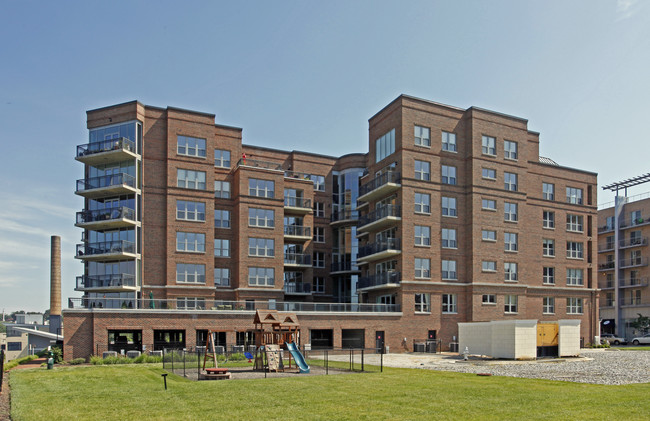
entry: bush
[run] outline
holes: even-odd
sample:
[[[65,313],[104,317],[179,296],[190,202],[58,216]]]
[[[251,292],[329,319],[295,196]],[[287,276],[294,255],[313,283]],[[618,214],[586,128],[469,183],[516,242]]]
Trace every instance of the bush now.
[[[157,356],[151,356],[146,354],[142,354],[134,359],[122,356],[111,356],[106,358],[102,358],[98,356],[90,356],[90,363],[94,365],[102,365],[125,364],[131,364],[154,363],[161,363],[164,358]],[[175,362],[179,357],[177,356]]]
[[[51,350],[53,354],[54,362],[58,364],[62,362],[63,360],[63,353],[61,348],[60,347],[52,346]],[[43,358],[43,357],[48,358],[49,356],[49,352],[46,348],[37,354],[38,357]]]
[[[229,360],[234,361],[240,361],[247,360],[247,359],[244,354],[240,353],[234,353],[233,355],[232,353],[229,359]]]
[[[4,364],[4,371],[7,371],[19,365],[24,364],[37,358],[39,357],[37,355],[33,355],[31,356],[24,357],[17,359],[16,359]]]
[[[86,363],[86,359],[84,358],[77,358],[70,361],[69,362],[70,365],[77,365]]]

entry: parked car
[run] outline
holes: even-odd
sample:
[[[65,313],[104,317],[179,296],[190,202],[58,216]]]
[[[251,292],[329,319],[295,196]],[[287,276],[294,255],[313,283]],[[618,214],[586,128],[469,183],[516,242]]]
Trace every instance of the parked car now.
[[[650,344],[650,333],[647,334],[643,336],[633,338],[631,342],[635,345],[644,344]]]
[[[607,333],[603,333],[600,337],[601,337],[601,343],[605,343],[605,340],[609,341],[609,343],[614,345],[627,344],[627,340],[624,338],[617,337],[616,335]]]

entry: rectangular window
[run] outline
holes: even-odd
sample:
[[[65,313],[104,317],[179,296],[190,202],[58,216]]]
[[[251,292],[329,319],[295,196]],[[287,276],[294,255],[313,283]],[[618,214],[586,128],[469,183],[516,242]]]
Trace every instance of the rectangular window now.
[[[441,180],[443,184],[455,185],[457,184],[456,171],[456,167],[450,166],[442,165],[441,172],[442,176]]]
[[[201,171],[197,171],[181,169],[177,169],[177,187],[191,189],[202,190],[206,190],[206,173]]]
[[[574,286],[583,286],[584,284],[583,269],[571,268],[567,268],[567,285]]]
[[[518,206],[516,203],[504,202],[504,217],[505,221],[513,222],[517,222],[518,220]]]
[[[223,210],[215,209],[214,218],[215,228],[230,228],[231,226],[230,218],[231,214],[229,210]]]
[[[482,209],[487,210],[496,210],[496,200],[488,199],[482,199]]]
[[[230,198],[230,182],[224,181],[214,181],[215,198],[223,198],[227,199]]]
[[[205,265],[195,264],[188,264],[176,263],[176,283],[205,283]]]
[[[518,250],[518,234],[505,232],[504,235],[504,243],[505,245],[504,250],[513,252]]]
[[[555,312],[555,301],[554,297],[543,297],[543,314],[554,314]]]
[[[555,256],[555,244],[553,239],[543,239],[543,256],[545,256],[550,257]]]
[[[415,213],[421,213],[430,214],[430,194],[419,193],[415,192],[414,209]]]
[[[630,240],[629,244],[633,246],[634,245],[642,245],[643,241],[641,235],[641,231],[632,231],[634,232],[630,232]],[[612,243],[613,241],[613,236],[612,238]],[[609,242],[609,238],[608,236],[608,240]]]
[[[455,294],[442,294],[442,313],[457,313],[457,295]]]
[[[314,227],[314,234],[313,238],[314,242],[321,243],[325,243],[325,231],[324,227]]]
[[[214,239],[214,253],[215,257],[230,257],[230,240],[224,239]]]
[[[314,213],[316,217],[323,217],[325,216],[324,209],[324,203],[322,202],[314,202]]]
[[[516,142],[505,140],[504,143],[504,156],[507,160],[508,159],[516,160],[518,155],[518,146]]]
[[[430,278],[430,259],[415,258],[415,278],[426,279]]]
[[[205,234],[200,233],[182,232],[177,232],[176,239],[176,250],[182,252],[196,252],[205,253]]]
[[[259,179],[250,178],[249,181],[249,195],[259,197],[270,198],[274,198],[274,181]]]
[[[566,258],[582,259],[583,257],[583,243],[581,242],[576,242],[568,241],[567,244]]]
[[[582,189],[577,188],[567,187],[566,190],[566,199],[567,203],[576,204],[582,204],[583,202],[583,193]]]
[[[316,293],[325,293],[325,285],[324,278],[322,277],[314,277],[313,280],[313,292]]]
[[[482,138],[482,152],[483,154],[495,156],[496,154],[496,140],[494,137],[483,135]]]
[[[230,168],[231,164],[231,155],[230,151],[226,150],[215,149],[214,154],[215,155],[214,162],[215,167],[226,168]]]
[[[496,262],[494,261],[482,261],[482,271],[485,272],[496,272]]]
[[[176,217],[178,220],[199,221],[205,221],[205,203],[201,202],[183,201],[177,199],[177,212]]]
[[[318,268],[324,268],[325,266],[325,256],[324,252],[314,252],[313,255],[313,267]]]
[[[583,216],[581,215],[567,214],[566,219],[566,227],[567,231],[576,232],[583,232]]]
[[[515,295],[505,295],[504,305],[504,312],[507,313],[517,313],[518,309],[517,308],[518,297]]]
[[[21,351],[22,349],[22,342],[8,342],[7,345],[7,351]]]
[[[430,313],[430,293],[415,293],[415,313]]]
[[[429,147],[431,146],[430,137],[430,129],[425,127],[417,126],[417,124],[414,128],[415,145]]]
[[[496,231],[492,230],[482,230],[482,240],[485,241],[496,241]]]
[[[543,284],[550,285],[554,285],[555,283],[555,268],[553,267],[543,267]]]
[[[514,173],[504,172],[504,186],[505,190],[512,191],[517,191],[518,189],[518,181],[517,174]]]
[[[447,280],[458,280],[456,266],[456,261],[452,260],[442,260],[442,279]]]
[[[381,137],[377,139],[375,144],[376,162],[379,162],[385,158],[389,156],[395,152],[395,129],[393,129]]]
[[[566,309],[567,314],[583,314],[583,298],[569,297],[567,299],[567,311]]]
[[[274,228],[274,210],[269,209],[257,208],[249,208],[249,226],[253,227]]]
[[[249,286],[274,286],[274,268],[256,267],[248,267],[248,276]]]
[[[543,183],[543,199],[553,201],[554,199],[554,184],[547,183]]]
[[[414,175],[415,179],[427,181],[431,180],[430,179],[430,162],[415,160],[414,165]]]
[[[273,239],[259,238],[249,237],[249,256],[262,257],[274,257],[274,247],[275,243]]]
[[[456,152],[457,150],[456,135],[457,134],[448,132],[442,131],[442,151]]]
[[[457,235],[456,229],[450,229],[442,228],[442,248],[448,248],[457,249]]]
[[[509,262],[505,262],[504,265],[504,280],[507,281],[514,282],[518,281],[518,270],[517,263]]]
[[[313,175],[309,174],[308,177],[314,184],[314,190],[317,191],[325,191],[325,176],[319,175]]]
[[[216,286],[222,286],[220,287],[230,286],[230,270],[227,268],[214,268],[214,281]]]
[[[482,304],[487,305],[485,304],[489,305],[496,304],[496,295],[494,294],[483,294],[482,297]]]
[[[194,157],[206,157],[206,139],[178,135],[177,138],[177,154]]]
[[[551,211],[543,211],[543,228],[552,229],[554,229],[554,220],[555,212]]]
[[[639,210],[635,210],[630,213],[630,219],[631,225],[637,225],[644,222],[641,216],[641,211]]]
[[[444,216],[455,217],[457,216],[457,205],[456,207],[457,202],[456,198],[446,197],[442,197],[442,215]]]
[[[415,239],[415,246],[430,246],[430,227],[424,226],[414,225]]]
[[[482,171],[482,177],[485,179],[495,180],[496,178],[496,171],[495,169],[483,168]]]

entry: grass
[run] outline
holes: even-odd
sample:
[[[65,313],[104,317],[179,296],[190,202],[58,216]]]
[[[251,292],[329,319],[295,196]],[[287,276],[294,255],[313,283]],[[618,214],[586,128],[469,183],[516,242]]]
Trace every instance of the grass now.
[[[625,351],[650,351],[650,346],[628,346],[626,347],[619,347],[615,348],[618,350]]]
[[[70,420],[139,419],[190,419],[282,419],[291,418],[320,420],[431,419],[606,419],[613,414],[624,419],[646,419],[650,410],[650,384],[611,386],[501,377],[481,377],[474,375],[414,369],[387,369],[382,373],[259,379],[253,380],[193,382],[171,374],[167,377],[168,391],[164,391],[161,364],[78,366],[57,367],[53,370],[31,369],[11,372],[12,419],[16,421],[62,419]]]

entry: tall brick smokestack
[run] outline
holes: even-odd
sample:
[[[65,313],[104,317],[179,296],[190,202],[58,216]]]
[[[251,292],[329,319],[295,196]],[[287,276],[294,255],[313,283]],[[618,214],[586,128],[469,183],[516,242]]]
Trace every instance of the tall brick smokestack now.
[[[50,329],[49,327],[50,333],[61,334],[61,252],[61,238],[58,236],[51,236],[51,264],[50,287]]]

